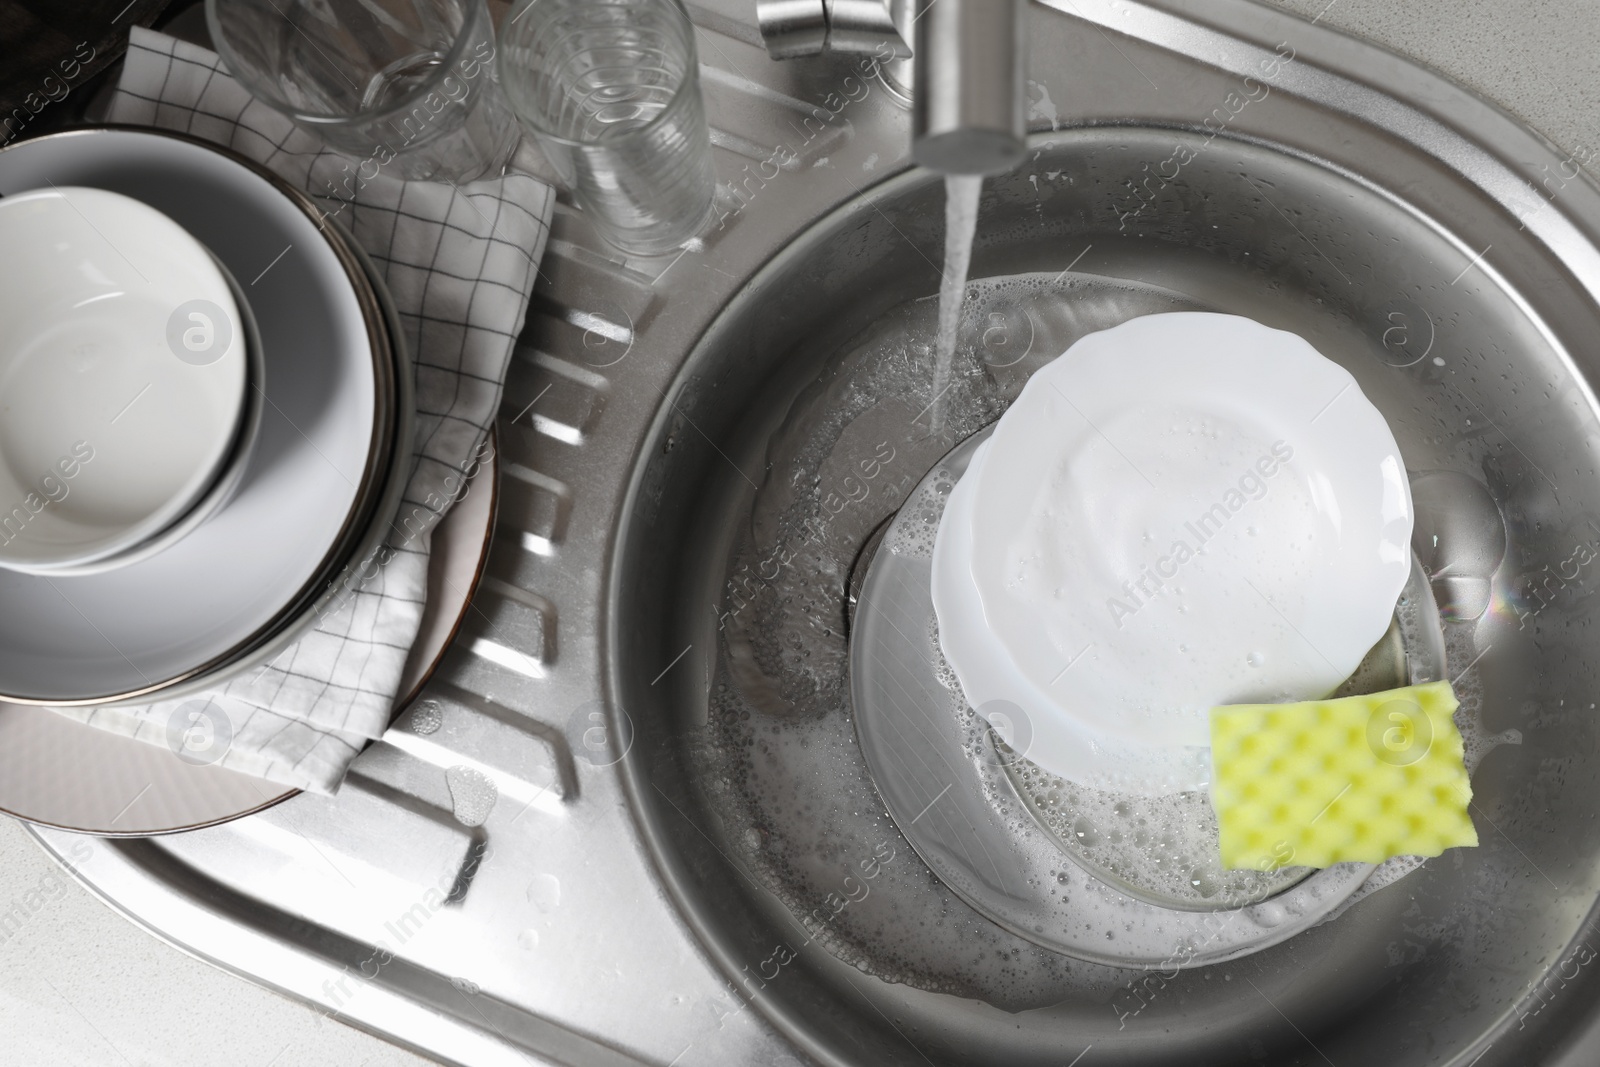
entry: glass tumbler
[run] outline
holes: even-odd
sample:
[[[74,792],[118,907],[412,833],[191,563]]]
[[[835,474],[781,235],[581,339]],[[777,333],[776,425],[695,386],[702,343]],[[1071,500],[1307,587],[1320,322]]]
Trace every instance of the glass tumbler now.
[[[484,0],[206,0],[207,21],[213,42],[231,74],[256,97],[323,139],[330,147],[408,179],[464,181],[502,173],[521,136],[498,85],[493,28]]]
[[[542,147],[548,160],[606,239],[623,250],[644,255],[662,254],[680,246],[699,230],[709,215],[716,187],[692,24],[678,0],[520,0],[505,18],[500,33],[503,81],[514,111]]]

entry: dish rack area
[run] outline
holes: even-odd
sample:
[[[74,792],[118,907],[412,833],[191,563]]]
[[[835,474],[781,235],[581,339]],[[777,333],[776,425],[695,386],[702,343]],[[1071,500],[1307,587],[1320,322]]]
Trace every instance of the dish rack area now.
[[[700,959],[636,852],[613,764],[622,753],[603,723],[594,619],[605,534],[604,486],[628,460],[624,441],[603,439],[625,386],[647,407],[650,378],[671,369],[634,351],[613,367],[598,366],[592,345],[645,347],[628,325],[658,311],[663,298],[646,273],[618,267],[584,245],[578,218],[560,210],[527,330],[517,350],[498,429],[501,449],[499,528],[478,596],[441,668],[416,702],[359,758],[336,798],[302,794],[234,823],[162,838],[98,842],[81,862],[81,839],[54,830],[35,831],[81,879],[126,915],[188,951],[310,1003],[322,1011],[456,1063],[527,1063],[529,1052],[561,1063],[649,1063],[676,1034],[711,1048],[704,1018],[688,1004],[738,1004]],[[743,1011],[716,1031],[727,1062],[782,1062],[770,1035]],[[594,963],[575,975],[569,965],[579,956]],[[615,1046],[650,1049],[638,1060]]]
[[[609,735],[600,682],[599,614],[610,528],[635,445],[692,340],[747,273],[814,214],[858,189],[891,168],[905,141],[906,114],[853,70],[804,75],[794,64],[771,65],[741,3],[695,6],[720,182],[718,216],[702,250],[624,262],[562,198],[497,424],[501,469],[497,531],[478,594],[452,649],[419,699],[359,758],[336,798],[301,794],[238,822],[157,839],[93,841],[50,829],[32,831],[84,884],[134,921],[189,953],[306,1002],[316,1010],[447,1062],[597,1064],[803,1062],[708,963],[659,886],[637,841],[615,765],[629,743]],[[852,96],[836,113],[809,105],[846,78]],[[776,179],[767,160],[795,159]]]

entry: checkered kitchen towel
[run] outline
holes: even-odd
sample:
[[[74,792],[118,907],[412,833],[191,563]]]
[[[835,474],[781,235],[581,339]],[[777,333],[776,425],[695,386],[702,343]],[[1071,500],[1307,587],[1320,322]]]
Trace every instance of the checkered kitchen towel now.
[[[404,181],[381,173],[350,195],[345,174],[357,162],[334,153],[246,91],[228,75],[214,52],[136,27],[108,120],[175,129],[216,142],[262,163],[313,196],[342,222],[377,264],[392,293],[416,367],[416,467],[407,488],[403,513],[435,514],[427,501],[448,500],[483,441],[500,403],[503,379],[546,242],[555,195],[549,186],[523,174],[463,185]],[[283,784],[332,793],[359,750],[389,724],[405,660],[417,634],[425,593],[431,521],[427,529],[394,531],[387,547],[394,555],[378,574],[263,671],[245,674],[208,695],[226,715],[232,735],[219,764]],[[132,708],[62,709],[62,713],[109,730],[165,746],[171,716],[194,706],[189,699]]]

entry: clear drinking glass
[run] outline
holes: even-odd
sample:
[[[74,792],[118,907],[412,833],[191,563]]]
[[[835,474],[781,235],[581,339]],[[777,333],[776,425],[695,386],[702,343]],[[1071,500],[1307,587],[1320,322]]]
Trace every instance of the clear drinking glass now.
[[[625,250],[647,255],[668,252],[696,233],[710,214],[715,182],[692,24],[678,0],[520,0],[506,17],[500,32],[501,76],[514,111],[539,142],[551,164],[608,241]]]
[[[331,147],[409,179],[464,181],[501,174],[521,135],[497,85],[493,26],[484,0],[205,0],[210,35],[231,74],[255,96],[322,138]]]

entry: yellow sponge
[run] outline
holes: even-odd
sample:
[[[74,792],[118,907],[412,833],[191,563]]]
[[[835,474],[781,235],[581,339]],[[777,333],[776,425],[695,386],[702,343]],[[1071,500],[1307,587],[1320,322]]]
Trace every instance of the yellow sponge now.
[[[1222,860],[1226,868],[1268,870],[1289,866],[1325,867],[1343,861],[1379,862],[1395,855],[1436,856],[1446,848],[1478,845],[1477,832],[1466,811],[1472,793],[1463,761],[1463,741],[1451,717],[1458,703],[1447,681],[1359,696],[1288,704],[1224,706],[1211,710],[1213,773],[1212,800],[1219,819]]]

